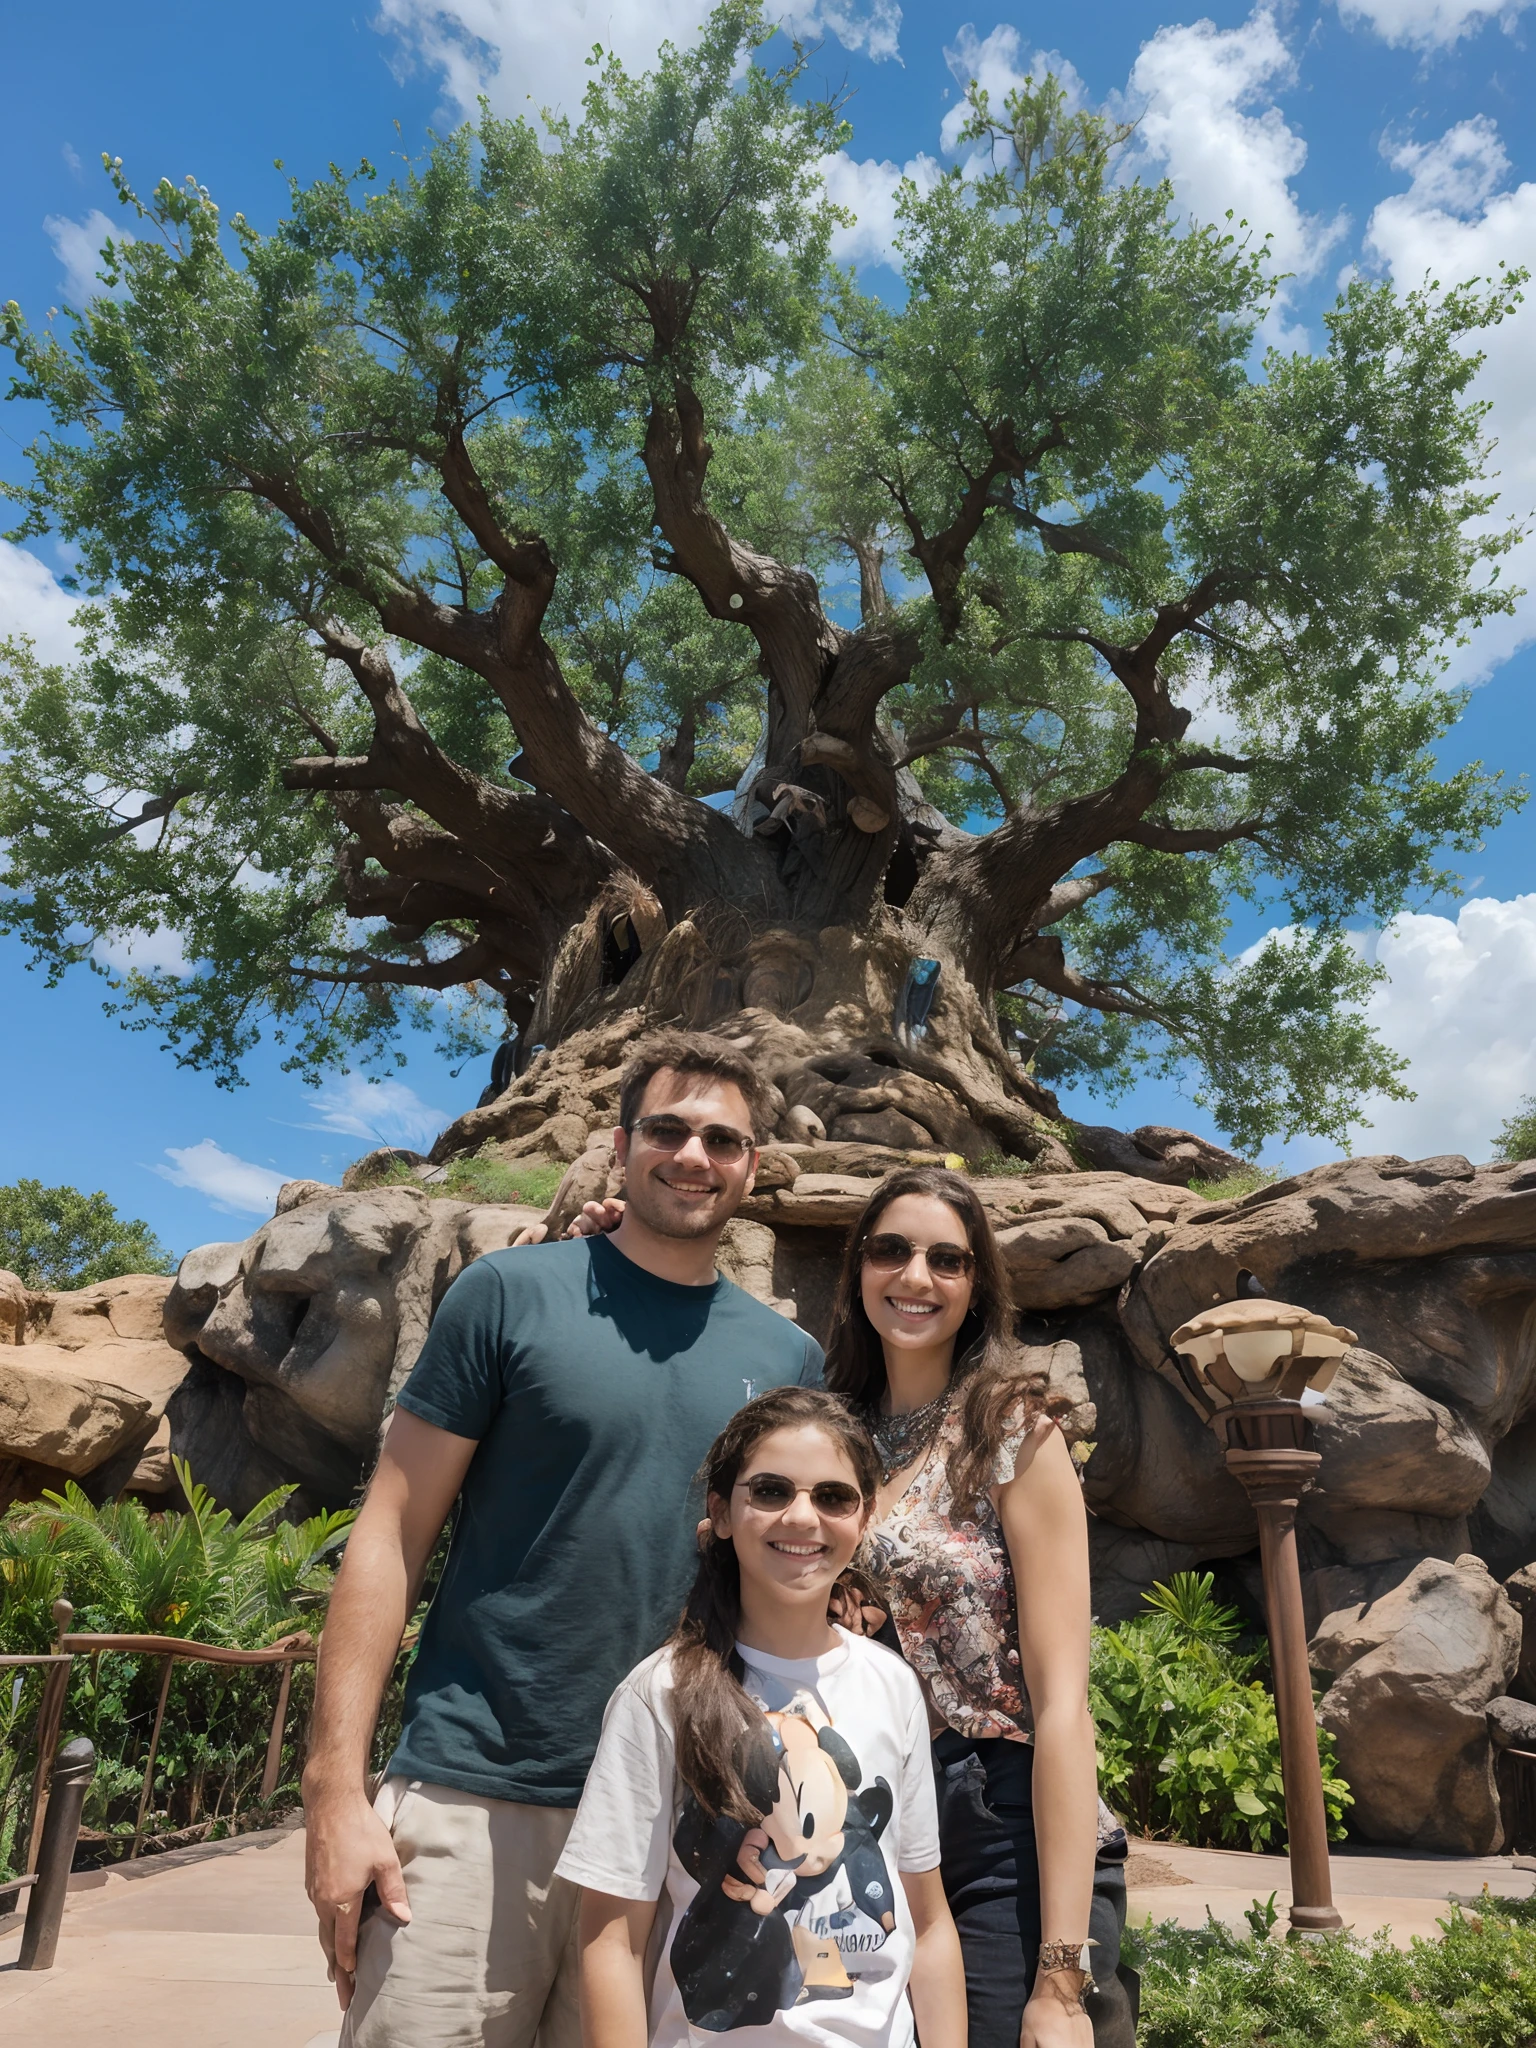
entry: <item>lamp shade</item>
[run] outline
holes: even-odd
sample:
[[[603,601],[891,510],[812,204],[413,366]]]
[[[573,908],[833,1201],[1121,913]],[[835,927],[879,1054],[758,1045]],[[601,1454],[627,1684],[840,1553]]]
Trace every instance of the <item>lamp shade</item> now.
[[[1218,1407],[1256,1398],[1298,1398],[1306,1387],[1320,1393],[1332,1382],[1344,1351],[1356,1341],[1355,1333],[1297,1305],[1266,1299],[1244,1298],[1214,1305],[1173,1331],[1170,1347],[1186,1360]]]

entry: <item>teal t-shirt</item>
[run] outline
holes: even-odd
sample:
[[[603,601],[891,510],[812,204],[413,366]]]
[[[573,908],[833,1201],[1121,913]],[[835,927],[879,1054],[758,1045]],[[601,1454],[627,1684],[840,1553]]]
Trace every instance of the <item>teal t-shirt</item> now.
[[[479,1443],[464,1481],[449,1555],[408,1681],[402,1735],[389,1772],[511,1802],[574,1807],[593,1759],[605,1704],[620,1681],[659,1646],[675,1624],[697,1567],[698,1471],[711,1441],[748,1396],[780,1385],[820,1383],[823,1353],[805,1332],[722,1277],[709,1286],[684,1286],[649,1274],[600,1236],[485,1255],[450,1287],[397,1404],[427,1422]]]

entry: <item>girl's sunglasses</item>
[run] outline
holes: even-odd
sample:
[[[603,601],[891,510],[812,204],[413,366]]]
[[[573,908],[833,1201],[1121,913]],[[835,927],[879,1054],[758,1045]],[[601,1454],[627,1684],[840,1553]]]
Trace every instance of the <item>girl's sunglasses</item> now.
[[[935,1278],[956,1279],[968,1276],[976,1266],[973,1254],[959,1245],[940,1243],[925,1247],[916,1247],[907,1237],[894,1233],[881,1233],[870,1237],[864,1245],[861,1256],[864,1263],[882,1271],[893,1271],[903,1269],[919,1250],[923,1253],[929,1271]]]
[[[791,1506],[801,1492],[808,1494],[813,1506],[820,1514],[837,1519],[847,1518],[863,1508],[864,1500],[858,1488],[849,1482],[825,1481],[801,1488],[785,1477],[769,1473],[756,1473],[737,1483],[744,1486],[752,1506],[769,1512],[782,1512]]]
[[[706,1156],[719,1165],[736,1164],[753,1145],[752,1138],[723,1125],[711,1125],[698,1132],[678,1116],[654,1115],[638,1119],[632,1128],[657,1150],[672,1153],[679,1151],[695,1136],[700,1137]]]

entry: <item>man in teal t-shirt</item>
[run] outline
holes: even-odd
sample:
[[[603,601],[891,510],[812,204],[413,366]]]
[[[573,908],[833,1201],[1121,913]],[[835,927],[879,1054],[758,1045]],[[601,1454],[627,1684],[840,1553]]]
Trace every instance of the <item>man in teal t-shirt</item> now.
[[[754,1391],[820,1380],[821,1350],[808,1335],[715,1273],[718,1236],[752,1185],[767,1093],[743,1055],[720,1039],[680,1034],[642,1046],[625,1074],[616,1147],[627,1172],[625,1217],[615,1233],[487,1255],[449,1289],[395,1413],[331,1602],[317,1678],[315,1725],[305,1783],[310,1889],[344,2009],[342,2048],[439,2048],[470,2041],[505,2048],[577,2048],[574,1889],[553,1876],[613,1687],[664,1639],[677,1617],[696,1565],[694,1476],[713,1436]],[[448,1558],[408,1684],[403,1730],[377,1802],[367,1803],[367,1755],[381,1694],[430,1553],[456,1497],[460,1505]]]

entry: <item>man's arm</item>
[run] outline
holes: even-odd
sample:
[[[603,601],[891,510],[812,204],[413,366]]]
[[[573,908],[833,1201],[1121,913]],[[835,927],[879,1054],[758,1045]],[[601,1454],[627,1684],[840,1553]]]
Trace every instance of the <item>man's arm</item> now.
[[[306,1828],[306,1886],[319,1918],[319,1934],[344,2010],[351,2000],[361,1902],[371,1882],[383,1907],[403,1923],[410,1918],[403,1877],[390,1834],[367,1800],[368,1757],[379,1705],[430,1558],[476,1448],[475,1440],[451,1434],[397,1407],[335,1583],[319,1649],[311,1743],[303,1781]]]

